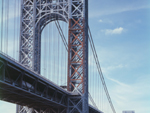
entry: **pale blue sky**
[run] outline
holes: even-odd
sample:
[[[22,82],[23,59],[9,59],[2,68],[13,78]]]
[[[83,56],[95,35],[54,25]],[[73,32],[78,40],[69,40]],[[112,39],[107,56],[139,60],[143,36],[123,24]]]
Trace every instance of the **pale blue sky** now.
[[[150,87],[149,83],[150,79],[150,59],[149,61],[150,55],[150,45],[149,47],[150,40],[149,36],[150,26],[149,20],[150,20],[149,12],[150,13],[150,0],[89,0],[89,25],[92,32],[93,37],[101,66],[106,82],[107,86],[115,108],[117,113],[120,113],[124,110],[135,110],[135,113],[150,113]],[[0,101],[0,110],[4,113],[15,113],[15,107],[16,105]]]
[[[150,113],[150,87],[149,83],[150,79],[150,62],[149,57],[150,59],[150,45],[149,47],[150,41],[150,25],[149,21],[150,17],[150,5],[148,0],[89,0],[89,23],[93,36],[99,58],[101,65],[102,70],[105,77],[106,82],[117,113],[121,113],[121,111],[126,110],[135,110],[135,113]]]

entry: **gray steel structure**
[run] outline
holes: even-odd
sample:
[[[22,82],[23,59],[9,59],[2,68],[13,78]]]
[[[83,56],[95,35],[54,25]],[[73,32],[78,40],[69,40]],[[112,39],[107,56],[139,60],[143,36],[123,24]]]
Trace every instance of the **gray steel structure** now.
[[[29,112],[27,113],[36,112],[42,112],[46,113],[50,111],[55,113],[56,112],[61,111],[61,113],[66,113],[67,103],[67,99],[69,95],[73,95],[75,96],[76,95],[72,93],[67,91],[53,83],[45,78],[24,66],[18,62],[7,56],[1,53],[0,54],[0,98],[1,100],[17,104],[27,106],[29,107],[24,107],[18,106],[18,109],[17,113],[24,113]],[[34,112],[32,108],[34,108]],[[30,107],[32,107],[31,108],[27,108]]]
[[[68,91],[76,92],[80,93],[78,97],[69,97],[68,102],[68,109],[67,113],[89,113],[88,102],[88,0],[69,0],[69,27],[68,46],[68,83],[67,87]]]
[[[69,96],[67,106],[67,113],[75,113],[79,112],[82,113],[87,113],[89,112],[88,99],[88,0],[20,0],[22,1],[21,6],[21,18],[20,41],[20,60],[19,58],[20,63],[38,73],[40,73],[40,68],[41,62],[40,64],[41,54],[41,33],[45,26],[50,22],[57,20],[61,20],[67,22],[69,25],[68,48],[68,85],[67,87],[68,91],[77,92],[79,96]],[[19,106],[17,108],[17,112],[21,113],[22,108],[23,107]],[[35,110],[32,111],[35,112]]]
[[[57,20],[61,20],[67,22],[68,22],[68,0],[27,0],[20,0],[22,1],[21,10],[21,19],[20,38],[20,63],[37,72],[40,73],[40,68],[41,62],[40,64],[41,50],[41,33],[45,26],[50,22]]]
[[[22,110],[17,112],[20,113],[26,112],[30,113],[33,112],[33,107],[35,113],[38,113],[40,110],[40,113],[66,113],[67,111],[68,101],[67,103],[68,98],[72,96],[72,97],[79,96],[75,93],[67,91],[48,80],[44,77],[38,74],[31,70],[26,67],[5,54],[0,52],[0,100],[1,100],[24,106],[28,106],[29,107],[24,107],[24,109],[20,109]],[[104,113],[89,105],[89,113]]]

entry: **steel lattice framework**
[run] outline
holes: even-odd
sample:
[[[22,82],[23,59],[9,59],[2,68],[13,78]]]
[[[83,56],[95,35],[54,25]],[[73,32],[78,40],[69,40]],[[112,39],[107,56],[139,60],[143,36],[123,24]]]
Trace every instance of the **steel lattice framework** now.
[[[67,100],[69,101],[68,113],[75,113],[79,112],[82,113],[86,113],[90,112],[88,110],[88,28],[88,7],[87,0],[72,0],[70,4],[69,15],[69,29],[68,48],[68,83],[67,87],[69,91],[78,92],[80,96],[76,97],[71,97]]]
[[[32,69],[37,72],[40,73],[40,65],[41,47],[41,33],[44,27],[50,22],[57,20],[61,20],[67,22],[68,22],[68,0],[27,0],[22,0],[21,15],[21,27],[20,36],[21,34],[20,41],[20,62],[31,69]]]
[[[20,47],[20,63],[21,63],[27,67],[37,72],[38,73],[40,73],[40,68],[41,62],[40,64],[41,54],[41,33],[45,26],[50,22],[57,20],[61,20],[67,22],[69,25],[68,48],[68,85],[67,87],[68,91],[77,92],[79,96],[74,96],[68,97],[68,102],[67,113],[87,113],[89,112],[88,103],[88,0],[22,0],[21,12],[21,16]],[[18,108],[17,112],[21,112],[22,107],[18,106]],[[34,109],[29,111],[34,112]],[[59,113],[63,112],[59,111]]]

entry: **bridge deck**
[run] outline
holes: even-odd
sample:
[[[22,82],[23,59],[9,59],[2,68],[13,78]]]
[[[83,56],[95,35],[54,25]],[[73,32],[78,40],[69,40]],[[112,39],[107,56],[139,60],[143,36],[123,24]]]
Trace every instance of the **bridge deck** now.
[[[18,62],[7,56],[2,53],[0,53],[0,98],[1,100],[17,104],[25,106],[32,107],[38,110],[38,109],[42,109],[45,110],[45,109],[50,107],[55,109],[56,108],[66,108],[67,106],[67,100],[68,96],[76,96],[77,94],[72,93],[65,90],[47,79],[27,68],[22,65]],[[89,105],[89,111],[92,113],[102,113],[102,112]]]

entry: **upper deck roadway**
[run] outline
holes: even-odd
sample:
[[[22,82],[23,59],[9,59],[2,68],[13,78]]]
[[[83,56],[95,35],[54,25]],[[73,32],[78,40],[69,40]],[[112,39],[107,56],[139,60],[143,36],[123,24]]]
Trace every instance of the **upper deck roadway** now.
[[[37,110],[41,109],[45,110],[46,108],[50,108],[50,107],[54,109],[57,108],[62,109],[67,107],[67,100],[69,96],[77,96],[79,95],[68,91],[67,91],[44,77],[27,68],[21,64],[10,57],[1,52],[0,53],[0,98],[1,100],[17,104],[24,106],[27,106],[33,108]],[[90,105],[89,106],[89,112],[92,113],[103,113]]]

